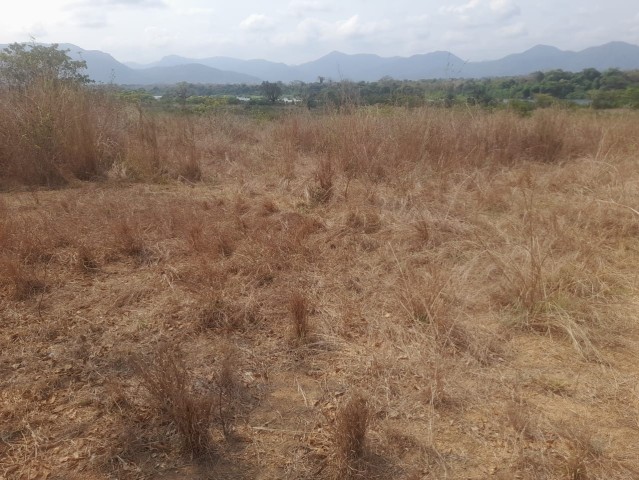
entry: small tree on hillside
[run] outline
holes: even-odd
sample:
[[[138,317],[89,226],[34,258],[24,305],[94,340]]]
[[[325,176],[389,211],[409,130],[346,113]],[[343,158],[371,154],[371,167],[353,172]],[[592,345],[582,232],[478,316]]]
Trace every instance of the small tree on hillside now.
[[[271,103],[275,103],[282,94],[282,90],[279,84],[265,81],[261,85],[261,90],[263,94]]]
[[[41,80],[67,82],[77,84],[85,84],[90,82],[89,77],[80,72],[86,68],[86,61],[72,60],[68,55],[68,50],[59,50],[57,43],[47,46],[39,45],[34,43],[28,44],[13,43],[0,52],[0,84],[16,88],[25,87]]]

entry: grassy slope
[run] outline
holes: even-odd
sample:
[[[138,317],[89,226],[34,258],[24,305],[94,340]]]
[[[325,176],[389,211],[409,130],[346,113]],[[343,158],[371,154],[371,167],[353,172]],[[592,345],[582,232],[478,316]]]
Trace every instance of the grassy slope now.
[[[348,474],[360,478],[636,478],[639,474],[639,403],[636,390],[639,335],[636,312],[639,222],[636,115],[596,116],[543,111],[531,119],[477,112],[403,111],[314,117],[299,115],[268,123],[217,117],[201,119],[195,128],[203,182],[194,184],[83,183],[63,190],[3,193],[0,199],[1,322],[0,467],[6,478],[342,478]],[[210,459],[193,461],[170,405],[150,396],[146,381],[158,362],[168,376],[167,349],[178,354],[187,398],[212,398]],[[351,419],[364,410],[369,419],[364,451],[352,459],[345,451],[344,410]]]

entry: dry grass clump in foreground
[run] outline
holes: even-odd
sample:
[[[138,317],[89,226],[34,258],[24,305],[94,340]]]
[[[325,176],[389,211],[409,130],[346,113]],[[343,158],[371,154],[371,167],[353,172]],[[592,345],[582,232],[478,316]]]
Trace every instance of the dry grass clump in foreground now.
[[[197,181],[201,179],[200,159],[201,149],[196,144],[193,121],[183,117],[150,114],[116,100],[106,92],[60,83],[44,81],[34,83],[21,90],[0,90],[0,188],[14,188],[24,185],[56,187],[82,180],[114,179],[157,180],[169,177]]]
[[[300,342],[304,342],[308,339],[309,331],[309,320],[308,322],[309,310],[308,301],[304,295],[298,291],[296,291],[291,293],[289,301],[290,303],[289,307],[291,312],[293,327],[293,335],[294,339]]]
[[[634,113],[598,115],[549,111],[522,120],[505,112],[422,110],[358,111],[346,114],[293,115],[266,123],[226,116],[189,118],[203,179],[166,183],[78,182],[71,189],[4,192],[0,199],[0,476],[21,479],[259,478],[263,479],[400,478],[632,479],[639,477],[639,402],[636,394],[637,298],[639,175],[636,153],[639,124]],[[168,118],[155,132],[158,146],[182,133],[171,130],[182,120]]]
[[[338,465],[338,475],[342,478],[348,478],[357,476],[358,472],[358,461],[364,456],[366,435],[370,418],[370,413],[366,399],[360,394],[356,394],[340,410],[337,414],[335,421],[334,431],[334,439],[336,450],[336,454]]]
[[[150,362],[139,361],[137,365],[139,373],[142,379],[142,384],[148,391],[160,410],[174,423],[182,438],[183,445],[186,452],[199,457],[212,451],[211,439],[209,430],[211,426],[214,406],[214,397],[212,392],[202,393],[195,390],[181,356],[179,349],[172,351],[168,345],[163,345],[157,349]]]

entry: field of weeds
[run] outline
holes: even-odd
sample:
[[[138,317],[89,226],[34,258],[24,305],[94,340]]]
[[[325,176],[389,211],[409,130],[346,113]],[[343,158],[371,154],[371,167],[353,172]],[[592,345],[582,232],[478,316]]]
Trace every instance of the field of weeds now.
[[[639,296],[639,114],[627,112],[594,113],[541,110],[524,119],[505,111],[457,110],[357,110],[339,113],[294,113],[268,122],[229,114],[199,117],[153,115],[112,105],[107,100],[52,107],[52,113],[74,105],[66,115],[41,115],[42,110],[2,117],[0,127],[0,291],[0,477],[8,479],[527,479],[639,479]]]

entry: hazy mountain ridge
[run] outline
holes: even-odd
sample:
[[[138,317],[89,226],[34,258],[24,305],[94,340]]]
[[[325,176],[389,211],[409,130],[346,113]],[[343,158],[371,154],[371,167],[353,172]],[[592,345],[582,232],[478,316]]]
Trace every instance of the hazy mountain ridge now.
[[[87,67],[86,72],[92,80],[101,83],[111,83],[129,85],[169,84],[184,81],[192,83],[208,83],[213,84],[242,83],[253,84],[262,82],[259,78],[243,73],[222,70],[192,62],[181,63],[176,65],[147,67],[139,69],[132,68],[118,61],[109,54],[98,50],[85,50],[73,44],[59,44],[60,49],[69,50],[69,56],[74,59],[86,61]],[[7,45],[0,45],[1,50]]]
[[[538,45],[524,52],[510,55],[498,60],[471,63],[467,64],[468,72],[470,77],[504,76],[525,75],[532,72],[559,69],[575,72],[588,68],[595,68],[602,71],[611,68],[619,68],[624,70],[639,69],[639,46],[632,45],[624,42],[611,42],[600,46],[588,48],[579,52],[563,51],[555,47],[543,45]]]
[[[401,80],[413,80],[435,78],[474,78],[524,75],[537,71],[560,69],[571,71],[580,71],[586,68],[605,70],[609,68],[639,69],[639,46],[621,42],[612,42],[599,46],[591,47],[578,52],[561,50],[553,46],[538,45],[523,52],[510,55],[497,60],[467,62],[449,52],[441,51],[404,57],[383,57],[372,54],[346,54],[335,51],[313,61],[297,65],[291,65],[259,59],[245,60],[221,56],[199,59],[170,55],[148,65],[121,63],[107,53],[94,50],[86,50],[71,44],[60,44],[61,48],[69,49],[71,57],[87,61],[89,76],[96,82],[140,85],[176,83],[182,81],[193,83],[240,83],[255,84],[264,80],[289,82],[297,80],[308,82],[316,81],[320,76],[332,80],[374,81],[386,76]]]

